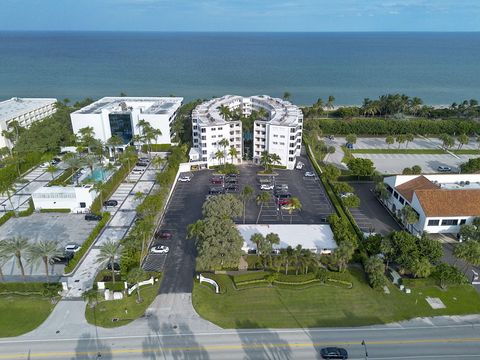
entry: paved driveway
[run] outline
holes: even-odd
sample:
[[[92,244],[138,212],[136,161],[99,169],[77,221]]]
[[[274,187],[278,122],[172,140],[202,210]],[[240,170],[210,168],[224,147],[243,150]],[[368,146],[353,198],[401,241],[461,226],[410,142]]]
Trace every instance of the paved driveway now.
[[[361,201],[360,207],[349,209],[361,231],[366,232],[372,232],[379,233],[383,235],[386,235],[393,231],[398,231],[402,229],[400,227],[375,197],[371,191],[374,187],[374,183],[349,183],[355,190],[355,192]]]

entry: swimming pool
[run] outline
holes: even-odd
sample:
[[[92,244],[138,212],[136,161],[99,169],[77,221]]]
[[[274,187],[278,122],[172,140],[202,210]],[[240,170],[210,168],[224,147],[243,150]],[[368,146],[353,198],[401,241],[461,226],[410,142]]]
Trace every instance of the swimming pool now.
[[[92,180],[96,182],[105,182],[108,178],[110,174],[109,172],[101,168],[95,168],[91,173],[85,180]]]

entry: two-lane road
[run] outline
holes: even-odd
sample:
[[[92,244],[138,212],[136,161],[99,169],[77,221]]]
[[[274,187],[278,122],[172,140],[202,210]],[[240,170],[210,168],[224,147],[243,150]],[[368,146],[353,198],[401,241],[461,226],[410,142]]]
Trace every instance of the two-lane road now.
[[[320,348],[331,345],[345,347],[348,351],[351,359],[365,359],[365,352],[361,342],[365,340],[370,359],[480,359],[480,324],[462,324],[458,325],[401,327],[397,325],[362,328],[330,329],[299,329],[271,330],[267,329],[249,330],[229,330],[207,333],[192,333],[187,326],[180,324],[176,329],[166,326],[151,328],[147,334],[108,336],[83,334],[76,338],[38,339],[16,339],[0,341],[0,359],[191,359],[319,359]]]

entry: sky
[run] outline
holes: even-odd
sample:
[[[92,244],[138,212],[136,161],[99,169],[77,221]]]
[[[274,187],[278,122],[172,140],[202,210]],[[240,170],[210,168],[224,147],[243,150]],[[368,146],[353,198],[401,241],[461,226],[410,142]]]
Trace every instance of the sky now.
[[[0,0],[0,30],[16,31],[21,30],[104,31],[290,31],[310,32],[333,31],[480,31],[480,0],[228,0]]]

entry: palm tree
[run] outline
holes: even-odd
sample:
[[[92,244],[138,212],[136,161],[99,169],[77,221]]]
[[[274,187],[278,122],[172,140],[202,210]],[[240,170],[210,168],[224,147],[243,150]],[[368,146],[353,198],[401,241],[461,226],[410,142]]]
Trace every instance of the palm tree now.
[[[232,163],[233,165],[233,159],[238,157],[239,153],[239,151],[233,146],[231,147],[230,148],[228,152],[229,156],[231,156]]]
[[[309,250],[307,249],[303,249],[302,255],[301,257],[301,261],[305,269],[304,274],[308,274],[308,273],[310,266],[315,266],[317,263],[317,259],[315,255]]]
[[[160,156],[155,156],[152,160],[151,162],[154,167],[158,170],[159,170],[161,166],[165,163],[165,159],[164,159]]]
[[[94,166],[98,163],[98,159],[93,155],[88,155],[82,158],[84,164],[88,166],[91,172],[93,172],[94,168]]]
[[[219,165],[221,165],[221,159],[225,157],[225,153],[220,150],[218,150],[215,154],[215,158],[219,161]]]
[[[410,133],[409,133],[405,135],[406,147],[407,149],[408,147],[409,142],[413,141],[414,139],[414,135]]]
[[[227,148],[229,144],[229,140],[225,138],[224,138],[218,142],[218,146],[219,145],[223,147],[223,158],[227,157],[226,156],[226,148]],[[224,165],[226,165],[226,161],[225,160]]]
[[[115,259],[119,253],[119,249],[118,244],[117,242],[112,240],[107,240],[100,248],[100,252],[97,256],[97,262],[102,262],[107,261],[110,263],[112,274],[112,280],[114,284],[115,282],[115,276],[114,263]]]
[[[112,149],[114,161],[116,161],[116,147],[124,144],[124,140],[119,136],[118,135],[114,135],[108,139],[106,143],[107,146]]]
[[[94,181],[92,188],[88,191],[90,192],[94,191],[96,192],[100,202],[101,206],[103,206],[103,192],[105,188],[105,183],[104,183],[101,181],[96,181],[95,183]]]
[[[84,160],[78,156],[74,155],[74,156],[69,157],[63,161],[66,163],[68,169],[70,170],[72,174],[77,170],[83,166],[84,162]],[[77,176],[76,183],[78,187],[78,178]]]
[[[415,210],[409,205],[407,205],[401,209],[401,214],[405,223],[407,227],[412,226],[419,221],[419,216]]]
[[[17,216],[15,210],[13,203],[11,199],[11,196],[15,193],[16,189],[13,184],[9,184],[6,182],[2,182],[2,183],[0,186],[0,194],[5,195],[6,195],[11,206],[12,211],[14,211],[14,215]]]
[[[256,250],[257,256],[260,256],[260,247],[263,241],[264,243],[265,239],[263,235],[259,233],[255,233],[251,235],[250,241],[255,244],[256,244]]]
[[[398,150],[400,147],[400,145],[406,141],[406,135],[402,134],[401,134],[397,136],[396,140],[398,144]]]
[[[293,197],[290,199],[289,210],[290,220],[290,224],[292,224],[293,218],[293,211],[300,210],[302,209],[302,205],[298,197]]]
[[[82,293],[82,297],[84,301],[86,301],[88,305],[90,308],[94,308],[97,305],[98,301],[98,290],[92,289],[91,289]]]
[[[298,271],[302,261],[301,257],[302,253],[302,246],[299,244],[294,248],[293,253],[293,257],[295,261],[296,273],[296,275],[298,275]]]
[[[260,163],[263,167],[264,165],[264,169],[266,172],[269,168],[272,162],[271,154],[267,151],[262,151],[260,158]]]
[[[204,231],[204,226],[205,224],[203,220],[197,220],[196,222],[188,225],[187,228],[187,239],[194,239],[192,238],[198,239],[201,237]]]
[[[387,136],[385,140],[388,146],[388,150],[390,147],[390,145],[394,144],[395,140],[396,139],[392,136],[390,135],[388,136]]]
[[[23,278],[25,281],[25,271],[22,259],[23,253],[29,250],[30,245],[28,239],[20,236],[15,237],[10,239],[5,240],[2,246],[2,253],[7,256],[15,258],[18,266],[21,272]]]
[[[9,261],[9,257],[5,254],[2,254],[0,251],[0,280],[3,281],[4,281],[4,276],[3,271],[2,269],[5,264]],[[1,247],[0,250],[1,252]]]
[[[46,172],[50,173],[52,178],[53,181],[54,179],[54,174],[57,172],[58,168],[54,165],[49,165],[46,170]]]
[[[469,140],[469,136],[465,134],[462,134],[458,136],[457,141],[459,142],[458,149],[458,150],[462,148],[463,146],[468,144],[470,139]]]
[[[227,121],[231,118],[231,114],[232,115],[230,110],[229,107],[223,104],[216,109],[218,109],[221,116],[222,116],[225,121]]]
[[[251,186],[247,185],[246,185],[241,192],[240,195],[242,199],[243,203],[243,222],[245,225],[246,209],[246,203],[251,200],[251,199],[253,196],[254,190]]]
[[[257,225],[264,205],[269,202],[271,198],[271,194],[269,192],[263,191],[257,197],[257,204],[261,205],[260,206],[260,209],[257,218],[256,223]]]
[[[279,155],[275,153],[274,153],[270,154],[271,165],[272,164],[281,164],[281,159]]]
[[[45,271],[47,279],[47,282],[49,282],[49,260],[56,259],[63,255],[63,251],[61,251],[59,247],[57,242],[52,240],[42,240],[32,245],[28,248],[27,259],[32,264],[36,264],[39,260],[43,261]]]
[[[326,108],[330,110],[334,108],[335,97],[333,95],[329,95],[327,102],[325,105]],[[327,112],[327,116],[328,118],[328,114]]]
[[[283,94],[283,100],[287,101],[291,101],[290,100],[292,96],[290,92],[286,91]]]
[[[140,293],[140,288],[139,283],[145,279],[146,275],[145,271],[143,269],[139,268],[134,268],[129,272],[127,277],[128,281],[129,282],[137,285],[136,290],[137,295],[137,299],[136,302],[140,304],[143,300]]]

